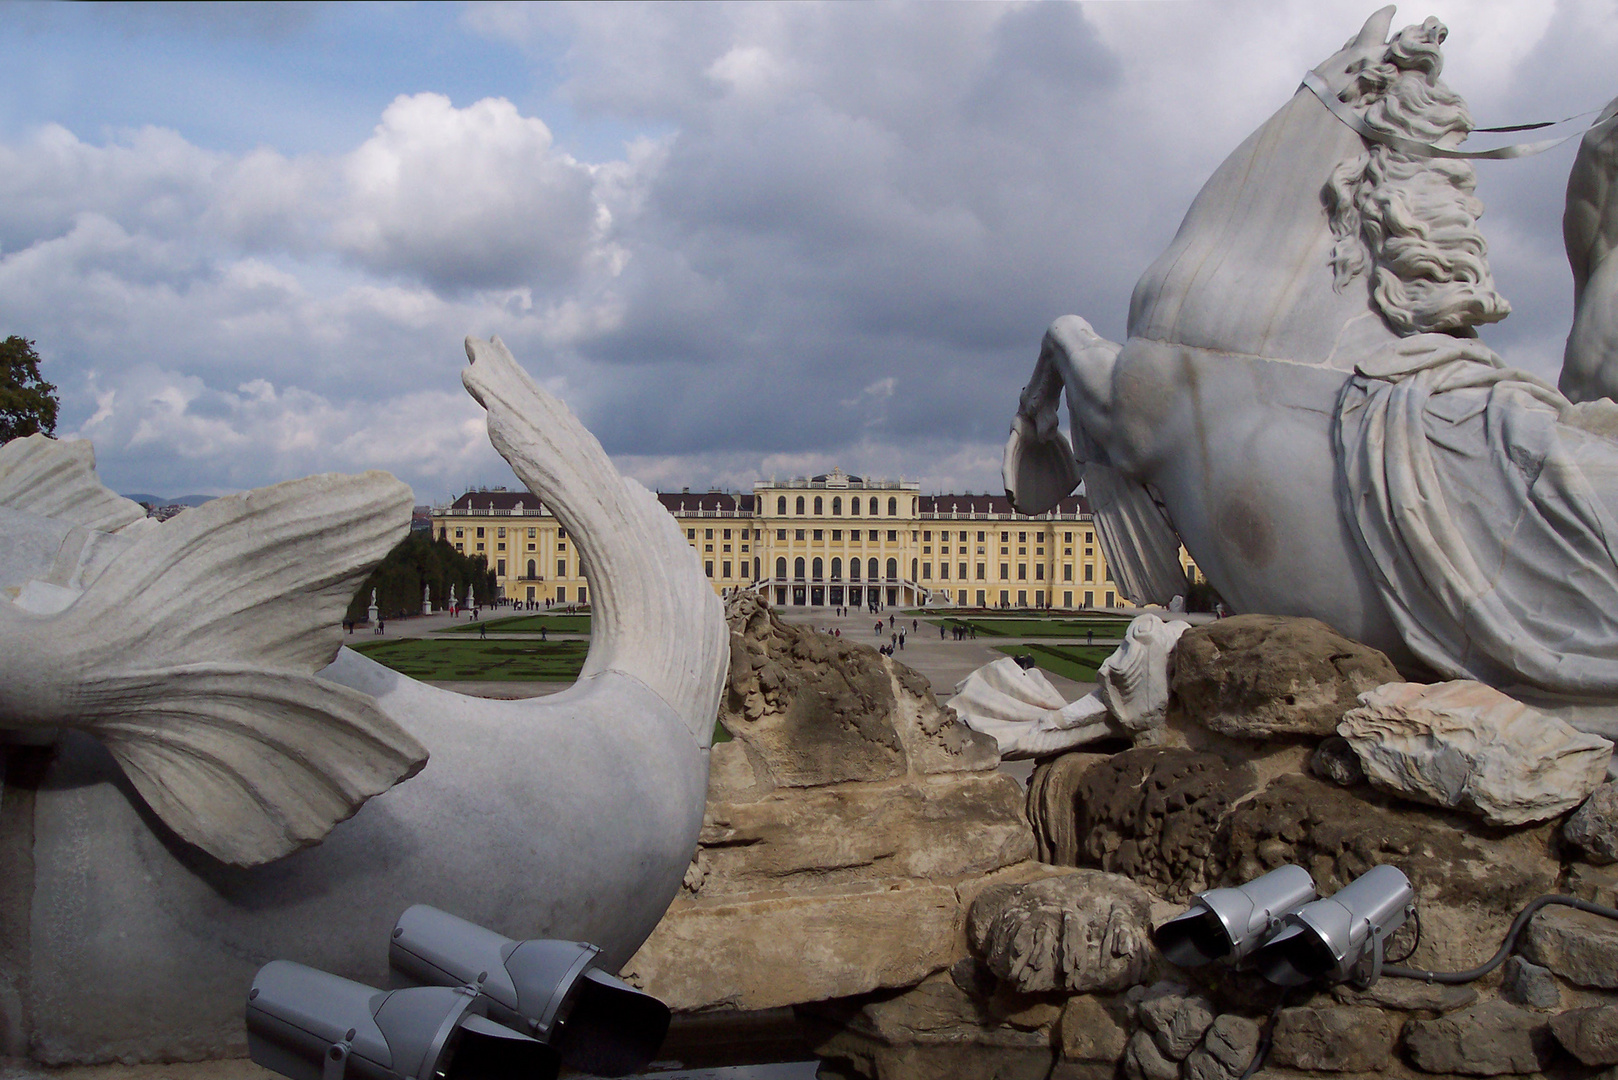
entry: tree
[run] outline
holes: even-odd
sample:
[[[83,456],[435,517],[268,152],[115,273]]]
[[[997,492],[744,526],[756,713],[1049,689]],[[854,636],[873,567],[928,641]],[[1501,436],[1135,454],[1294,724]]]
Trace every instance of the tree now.
[[[456,552],[447,540],[435,539],[427,531],[413,531],[388,554],[357,591],[345,617],[356,622],[366,619],[372,590],[376,590],[379,612],[383,618],[394,618],[421,612],[423,585],[431,586],[434,607],[446,604],[449,586],[455,586],[458,598],[464,601],[468,586],[474,586],[484,605],[495,598],[497,579],[482,555],[467,556]]]
[[[40,359],[34,347],[34,342],[13,334],[0,344],[0,443],[35,433],[54,434],[58,410],[55,386],[45,381],[39,374]]]

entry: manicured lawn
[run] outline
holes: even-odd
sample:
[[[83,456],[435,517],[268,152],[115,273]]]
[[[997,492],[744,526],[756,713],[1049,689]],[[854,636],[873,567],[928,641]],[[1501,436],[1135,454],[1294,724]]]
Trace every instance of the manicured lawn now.
[[[1061,645],[1056,646],[1031,643],[1018,645],[1003,645],[993,646],[996,650],[1012,656],[1030,654],[1034,656],[1039,667],[1048,672],[1079,682],[1096,682],[1098,666],[1115,650],[1109,646],[1090,647]]]
[[[960,618],[952,617],[934,617],[927,620],[932,626],[961,624],[976,627],[979,636],[1008,637],[1084,638],[1088,634],[1103,638],[1121,638],[1131,620],[1112,617],[1077,617],[1045,618],[968,616]]]
[[[507,641],[447,640],[441,639],[407,639],[359,643],[351,647],[372,659],[407,676],[424,680],[509,681],[568,681],[576,678],[588,652],[588,642],[580,640],[545,642],[530,640]]]
[[[538,633],[543,629],[552,633],[589,633],[591,616],[587,614],[528,614],[494,619],[484,619],[481,625],[486,626],[489,633],[509,633],[513,632]],[[468,620],[439,631],[447,633],[478,633],[480,624]]]

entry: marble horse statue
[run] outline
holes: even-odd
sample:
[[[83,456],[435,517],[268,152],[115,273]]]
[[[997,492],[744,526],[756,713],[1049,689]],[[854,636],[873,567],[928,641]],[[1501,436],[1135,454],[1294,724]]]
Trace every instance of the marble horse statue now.
[[[1473,126],[1464,101],[1440,79],[1445,28],[1433,18],[1388,37],[1394,8],[1381,10],[1220,166],[1198,194],[1168,250],[1143,274],[1131,299],[1126,343],[1106,342],[1080,317],[1059,318],[1047,332],[1005,448],[1005,486],[1020,512],[1041,513],[1083,480],[1094,507],[1105,551],[1127,596],[1159,603],[1185,588],[1176,553],[1181,541],[1234,610],[1314,617],[1384,651],[1405,670],[1480,681],[1546,703],[1618,703],[1618,407],[1610,398],[1618,387],[1618,101],[1585,136],[1572,172],[1564,232],[1579,291],[1560,389],[1509,367],[1477,338],[1476,327],[1505,318],[1510,306],[1495,290],[1479,229],[1474,167],[1457,148]],[[1058,426],[1057,406],[1065,390],[1073,441]]]
[[[408,529],[411,491],[388,475],[311,478],[215,501],[159,525],[94,480],[88,444],[17,440],[0,452],[0,587],[0,727],[54,745],[11,752],[0,809],[0,1051],[45,1062],[160,1061],[245,1055],[241,1007],[254,970],[272,958],[294,959],[374,985],[386,985],[388,932],[404,907],[423,901],[517,938],[548,936],[595,942],[615,969],[641,945],[681,886],[703,817],[709,744],[728,663],[729,635],[719,602],[675,522],[648,491],[617,473],[599,444],[562,403],[539,389],[501,343],[468,339],[465,387],[486,408],[492,443],[576,539],[595,592],[589,657],[575,685],[553,696],[510,702],[465,697],[411,680],[342,647],[341,614],[370,569]]]

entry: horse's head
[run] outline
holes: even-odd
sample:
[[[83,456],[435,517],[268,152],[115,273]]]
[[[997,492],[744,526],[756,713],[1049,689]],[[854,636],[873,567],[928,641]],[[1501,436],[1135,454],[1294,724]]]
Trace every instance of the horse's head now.
[[[1350,368],[1358,357],[1396,337],[1429,330],[1468,334],[1474,325],[1503,318],[1510,308],[1493,289],[1476,218],[1482,207],[1472,194],[1474,174],[1468,163],[1415,157],[1366,140],[1335,117],[1309,90],[1303,88],[1224,162],[1198,195],[1173,242],[1136,285],[1129,318],[1132,336],[1260,357]],[[1445,27],[1433,18],[1387,38],[1394,7],[1379,10],[1345,46],[1315,70],[1330,91],[1352,107],[1371,128],[1423,142],[1455,145],[1472,127],[1463,101],[1439,80]]]

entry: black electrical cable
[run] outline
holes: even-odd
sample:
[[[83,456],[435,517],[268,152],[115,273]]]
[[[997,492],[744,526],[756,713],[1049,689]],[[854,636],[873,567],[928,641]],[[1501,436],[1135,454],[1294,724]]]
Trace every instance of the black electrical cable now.
[[[1494,970],[1509,956],[1520,933],[1532,916],[1544,907],[1552,905],[1568,906],[1618,921],[1618,910],[1566,895],[1547,895],[1538,898],[1527,905],[1513,922],[1498,952],[1488,961],[1478,967],[1458,972],[1438,972],[1392,965],[1383,966],[1381,975],[1421,980],[1432,983],[1459,984],[1474,981]]]
[[[1422,935],[1422,924],[1420,918],[1420,910],[1418,906],[1412,914],[1411,920],[1414,924],[1414,935],[1410,945],[1401,956],[1394,960],[1390,959],[1387,963],[1401,964],[1412,956],[1419,947]]]
[[[1286,1003],[1290,988],[1282,988],[1277,1001],[1260,1033],[1260,1038],[1253,1057],[1239,1080],[1250,1080],[1259,1071],[1273,1044],[1274,1032],[1279,1015]]]

